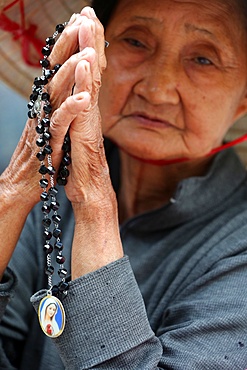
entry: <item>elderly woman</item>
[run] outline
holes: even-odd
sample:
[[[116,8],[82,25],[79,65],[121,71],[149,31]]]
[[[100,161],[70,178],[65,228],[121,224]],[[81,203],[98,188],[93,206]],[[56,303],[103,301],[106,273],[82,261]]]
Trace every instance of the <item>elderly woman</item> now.
[[[208,0],[121,0],[108,2],[104,12],[103,1],[95,1],[92,5],[105,27],[105,33],[92,8],[85,7],[80,14],[72,16],[48,58],[51,68],[58,64],[63,65],[45,87],[53,109],[50,115],[51,150],[50,176],[53,180],[51,167],[58,169],[61,159],[61,148],[68,129],[71,143],[71,164],[64,168],[70,172],[64,195],[59,188],[59,197],[62,236],[56,239],[60,265],[69,267],[71,246],[71,280],[68,287],[63,277],[64,288],[61,300],[66,314],[66,325],[63,333],[56,339],[47,338],[38,327],[36,315],[29,302],[29,297],[38,291],[32,298],[35,309],[46,294],[56,294],[57,274],[50,285],[52,261],[47,265],[49,292],[44,291],[47,280],[43,271],[46,259],[42,242],[43,226],[40,205],[30,212],[40,198],[40,178],[35,129],[39,116],[30,118],[9,166],[0,178],[1,248],[1,270],[2,278],[0,300],[2,350],[0,358],[1,368],[28,369],[32,360],[36,369],[175,369],[230,369],[243,369],[247,367],[246,344],[247,336],[247,296],[244,290],[247,285],[247,202],[246,172],[233,149],[220,150],[226,133],[233,123],[247,112],[247,63],[246,42],[247,7],[244,1]],[[49,233],[46,229],[44,249],[49,249]],[[56,220],[58,204],[56,200],[53,205]],[[111,44],[105,51],[104,38]],[[17,282],[15,296],[9,301]],[[16,243],[17,247],[9,265]],[[106,140],[103,146],[102,132]]]

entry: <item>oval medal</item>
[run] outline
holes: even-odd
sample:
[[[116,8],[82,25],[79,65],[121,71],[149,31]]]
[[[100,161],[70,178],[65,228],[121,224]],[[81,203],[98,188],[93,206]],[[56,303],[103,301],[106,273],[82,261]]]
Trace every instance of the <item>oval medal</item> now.
[[[65,313],[64,309],[60,300],[53,296],[49,295],[42,299],[39,305],[38,312],[39,322],[41,327],[43,331],[48,337],[55,338],[61,335],[64,329],[65,323]]]

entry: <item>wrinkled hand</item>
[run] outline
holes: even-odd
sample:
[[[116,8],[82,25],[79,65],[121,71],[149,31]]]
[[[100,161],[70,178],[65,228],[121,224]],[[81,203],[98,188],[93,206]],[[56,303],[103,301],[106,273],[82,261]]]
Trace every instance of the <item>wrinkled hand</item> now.
[[[52,115],[50,131],[52,135],[51,144],[55,153],[60,153],[64,136],[69,128],[71,143],[71,153],[72,163],[66,191],[68,198],[73,202],[98,202],[105,199],[106,192],[112,192],[104,152],[100,116],[98,106],[98,95],[101,82],[101,74],[106,65],[106,61],[104,53],[104,37],[103,28],[91,8],[85,7],[79,15],[73,16],[68,25],[55,46],[51,56],[51,63],[57,64],[66,59],[63,65],[53,79],[48,89],[52,100],[52,105],[58,106]],[[80,51],[68,57],[76,48]],[[60,55],[62,50],[64,54]]]
[[[51,68],[58,64],[62,64],[61,68],[46,86],[53,109],[51,120],[50,132],[52,136],[50,143],[53,149],[52,158],[53,166],[58,170],[62,157],[62,146],[65,134],[69,130],[71,142],[71,155],[72,163],[69,167],[70,175],[65,189],[68,197],[72,203],[76,222],[72,254],[72,276],[76,277],[96,269],[122,257],[123,253],[119,233],[116,197],[112,188],[104,152],[100,116],[98,106],[98,95],[101,82],[101,74],[106,66],[104,35],[103,28],[91,8],[87,7],[78,14],[72,16],[67,26],[60,36],[49,57]],[[26,216],[33,206],[38,202],[41,191],[39,184],[41,176],[38,172],[40,164],[36,156],[38,149],[36,144],[37,136],[35,129],[36,124],[35,120],[28,120],[21,139],[9,166],[0,179],[0,190],[3,208],[5,215],[5,224],[0,233],[4,237],[6,228],[12,227],[11,240],[5,240],[10,245],[0,269],[0,274],[3,272],[17,241]],[[13,214],[16,202],[19,204],[18,213]]]
[[[53,100],[51,104],[57,106],[52,116],[50,131],[52,135],[51,145],[56,153],[60,153],[64,136],[69,128],[71,144],[71,156],[70,175],[65,189],[68,197],[72,203],[76,222],[72,253],[72,277],[75,278],[99,268],[123,256],[122,246],[119,234],[117,206],[115,194],[112,188],[104,152],[100,115],[98,105],[98,97],[101,80],[101,74],[106,65],[104,50],[104,35],[102,26],[89,8],[84,8],[81,14],[73,17],[54,48],[51,57],[54,64],[65,62],[53,79],[49,87],[49,92]],[[79,52],[69,57],[67,56],[79,47]],[[73,95],[68,94],[73,90]],[[61,90],[61,86],[66,88]]]
[[[62,145],[65,133],[70,129],[73,164],[71,170],[71,177],[67,189],[68,196],[73,201],[80,200],[80,195],[76,193],[88,179],[81,180],[87,171],[87,164],[89,167],[89,159],[92,160],[92,169],[97,164],[93,162],[97,158],[92,154],[98,151],[99,158],[103,155],[100,125],[100,117],[97,106],[98,92],[100,85],[102,71],[106,65],[104,50],[104,37],[103,28],[91,8],[87,7],[78,14],[74,14],[52,50],[49,60],[52,68],[57,64],[62,64],[61,69],[46,86],[49,93],[53,112],[51,119],[52,124],[50,130],[53,137],[51,143],[53,150],[52,158],[54,167],[58,169],[62,155]],[[27,123],[17,148],[14,153],[10,164],[0,180],[1,193],[15,194],[17,200],[22,201],[25,196],[30,209],[38,202],[41,191],[39,184],[41,176],[38,172],[40,164],[36,157],[38,150],[36,143],[38,136],[35,130],[37,120],[28,119]],[[75,185],[73,190],[72,183]]]

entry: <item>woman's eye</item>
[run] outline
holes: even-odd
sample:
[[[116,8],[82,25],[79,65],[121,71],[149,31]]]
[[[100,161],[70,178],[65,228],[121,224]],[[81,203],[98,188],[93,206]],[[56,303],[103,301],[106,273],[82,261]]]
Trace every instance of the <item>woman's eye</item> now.
[[[124,40],[129,44],[137,48],[143,48],[144,46],[144,44],[143,44],[139,41],[137,39],[127,38]]]
[[[197,64],[199,64],[205,66],[213,65],[213,63],[208,59],[204,57],[197,57],[195,58],[194,59]]]

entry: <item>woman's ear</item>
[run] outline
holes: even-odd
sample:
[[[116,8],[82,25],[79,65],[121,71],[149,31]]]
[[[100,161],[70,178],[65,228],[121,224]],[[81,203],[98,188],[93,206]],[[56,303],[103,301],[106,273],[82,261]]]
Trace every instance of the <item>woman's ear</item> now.
[[[241,118],[247,114],[247,88],[245,94],[245,95],[242,99],[235,113],[234,117],[234,121],[236,121]]]

